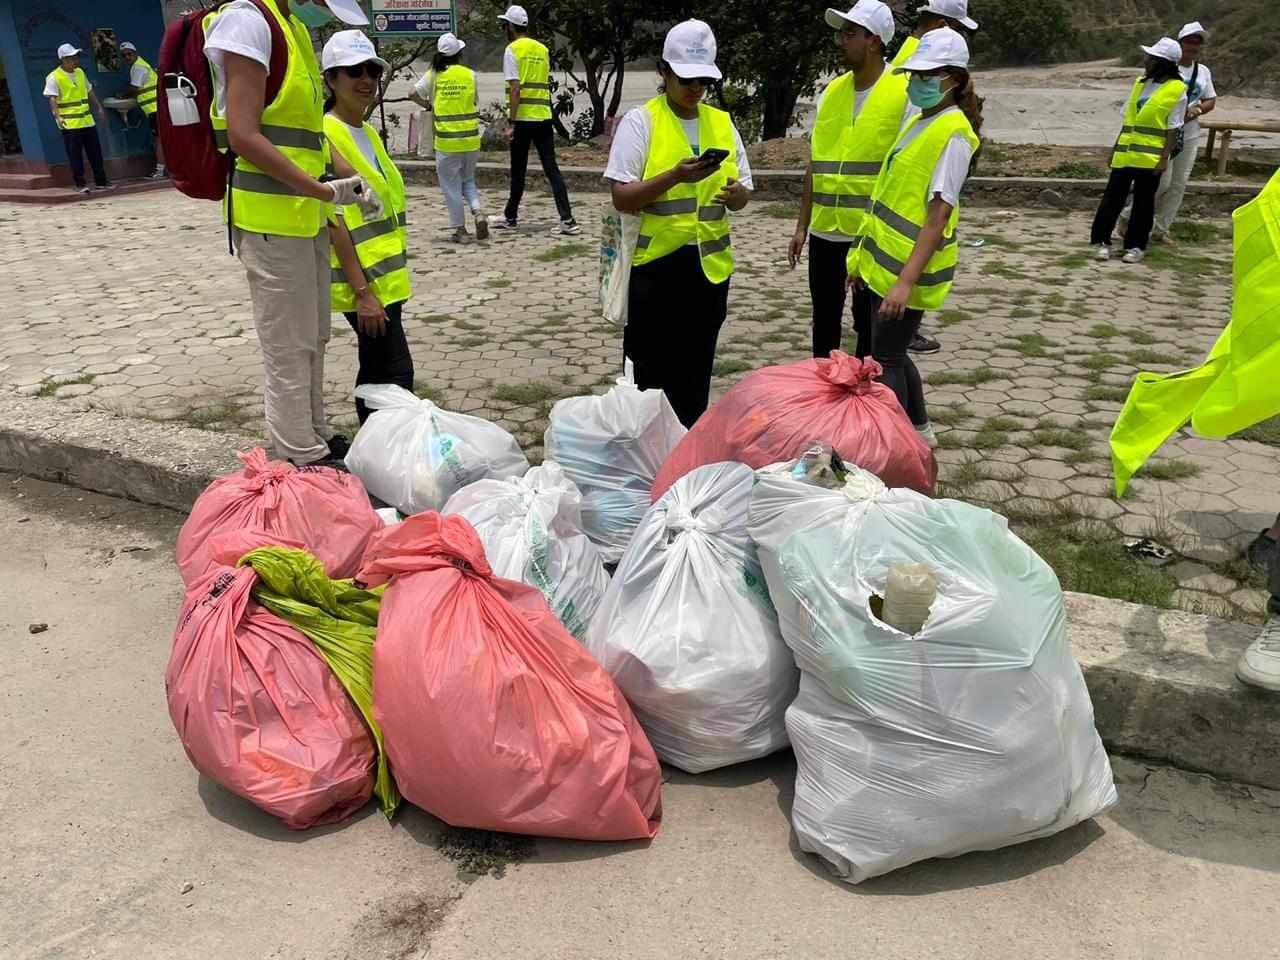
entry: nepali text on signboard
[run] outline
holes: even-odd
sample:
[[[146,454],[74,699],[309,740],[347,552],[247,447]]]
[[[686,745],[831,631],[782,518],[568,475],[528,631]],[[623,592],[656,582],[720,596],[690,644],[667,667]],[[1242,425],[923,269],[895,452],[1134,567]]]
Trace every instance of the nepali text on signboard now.
[[[372,0],[372,23],[376,34],[380,36],[412,36],[422,38],[436,37],[454,30],[454,17],[453,0]]]

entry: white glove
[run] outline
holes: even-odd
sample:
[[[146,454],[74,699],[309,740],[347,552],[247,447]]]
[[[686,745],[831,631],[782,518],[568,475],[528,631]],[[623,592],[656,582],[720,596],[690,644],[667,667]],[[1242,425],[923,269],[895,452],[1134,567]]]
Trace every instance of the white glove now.
[[[380,219],[384,212],[383,204],[377,194],[363,178],[357,176],[348,178],[327,181],[327,185],[332,188],[334,196],[333,202],[340,206],[356,204],[366,219]]]

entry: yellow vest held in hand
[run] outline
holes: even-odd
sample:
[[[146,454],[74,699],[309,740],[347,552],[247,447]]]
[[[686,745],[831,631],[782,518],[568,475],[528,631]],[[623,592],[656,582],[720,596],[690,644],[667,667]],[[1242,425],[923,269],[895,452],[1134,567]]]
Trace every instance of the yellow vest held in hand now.
[[[937,164],[952,137],[960,133],[975,151],[980,143],[964,113],[957,109],[937,115],[906,148],[898,148],[905,134],[922,121],[919,115],[913,118],[886,157],[875,186],[862,243],[850,251],[847,267],[851,275],[859,275],[875,293],[883,298],[897,282],[926,222],[930,187]],[[958,257],[955,232],[960,212],[959,203],[951,212],[939,249],[933,254],[912,290],[908,307],[922,310],[937,309],[944,303],[954,280]]]
[[[1170,80],[1154,90],[1150,98],[1139,108],[1138,99],[1145,82],[1140,77],[1135,83],[1126,106],[1123,128],[1116,144],[1111,166],[1117,168],[1156,169],[1165,149],[1170,115],[1186,91],[1186,84],[1180,79]]]
[[[279,93],[263,112],[259,126],[267,139],[304,171],[317,179],[326,173],[328,150],[324,136],[323,85],[310,34],[302,23],[292,16],[283,17],[272,3],[264,5],[276,17],[288,47],[286,72]],[[251,233],[312,238],[324,227],[327,203],[298,193],[293,187],[277,180],[243,158],[237,157],[230,190],[223,202],[224,217],[242,230]],[[216,142],[225,153],[229,148],[226,117],[219,114],[216,99],[209,109]],[[219,12],[215,9],[203,21],[206,36]]]
[[[78,66],[72,75],[59,68],[51,72],[46,79],[54,78],[59,90],[58,105],[64,128],[70,130],[89,128],[95,126],[95,121],[90,107],[88,82],[83,70]]]
[[[139,55],[136,60],[136,64],[145,68],[149,74],[143,86],[138,89],[137,98],[138,105],[147,116],[151,115],[157,112],[157,74],[153,67]]]
[[[713,174],[698,182],[677,184],[643,209],[633,264],[639,266],[667,255],[692,242],[697,243],[704,275],[713,283],[720,283],[732,276],[734,265],[727,208],[715,198],[729,179],[737,179],[736,146],[731,119],[727,112],[699,103],[699,146],[701,153],[712,147],[728,150],[729,156]],[[645,104],[652,121],[652,133],[643,178],[647,180],[669,170],[681,161],[695,156],[683,126],[670,108],[664,93]]]
[[[548,120],[552,118],[549,78],[550,67],[547,46],[529,37],[520,37],[508,46],[516,58],[520,87],[520,102],[515,120]],[[510,95],[508,87],[506,99],[508,114],[510,110]]]
[[[871,206],[871,197],[883,160],[897,139],[907,100],[906,75],[896,75],[887,67],[869,93],[857,118],[853,118],[855,91],[853,73],[845,73],[832,82],[824,93],[811,137],[812,204],[810,228],[817,233],[836,233],[855,239],[863,235],[865,217]]]
[[[367,222],[356,204],[341,207],[343,220],[350,234],[367,283],[384,305],[406,300],[412,295],[407,261],[407,224],[405,191],[402,176],[388,155],[376,130],[368,122],[362,127],[373,145],[378,162],[377,168],[370,164],[345,123],[335,116],[325,115],[324,130],[332,150],[343,157],[378,195],[384,206],[384,217]],[[337,256],[336,250],[331,245],[331,307],[334,312],[349,312],[355,310],[355,289],[349,284]]]
[[[434,148],[445,153],[478,151],[481,141],[476,101],[476,83],[474,71],[456,64],[436,75],[432,103],[434,130]]]

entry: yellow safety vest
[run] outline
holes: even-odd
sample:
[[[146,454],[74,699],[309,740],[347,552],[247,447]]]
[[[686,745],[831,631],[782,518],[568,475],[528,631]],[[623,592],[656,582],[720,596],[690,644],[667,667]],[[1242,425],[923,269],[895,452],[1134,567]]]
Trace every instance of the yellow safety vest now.
[[[812,201],[811,230],[821,233],[837,233],[855,239],[863,234],[865,217],[871,206],[871,195],[884,159],[897,138],[907,100],[905,75],[894,75],[887,66],[868,95],[856,120],[853,116],[855,89],[852,73],[845,73],[829,85],[822,99],[811,138]]]
[[[1165,149],[1170,114],[1186,91],[1186,84],[1180,79],[1169,80],[1154,91],[1139,110],[1138,99],[1145,82],[1140,77],[1135,83],[1126,107],[1122,130],[1116,144],[1111,166],[1115,168],[1155,169]]]
[[[412,293],[407,262],[407,222],[405,189],[401,173],[387,154],[381,139],[372,125],[365,123],[363,129],[373,145],[378,164],[376,169],[356,143],[347,124],[337,117],[328,114],[324,118],[324,130],[331,149],[340,154],[375,191],[383,202],[385,215],[380,219],[367,222],[356,204],[341,207],[344,222],[350,234],[368,285],[384,305],[407,300]],[[336,313],[355,310],[355,290],[348,282],[334,249],[331,245],[331,307]]]
[[[432,101],[435,150],[448,153],[478,151],[481,143],[476,98],[476,78],[471,69],[455,64],[436,76]]]
[[[59,90],[58,108],[60,117],[64,120],[64,128],[73,130],[94,127],[95,123],[90,106],[88,81],[82,68],[77,67],[72,75],[58,67],[45,79],[54,78]]]
[[[882,298],[897,281],[913,251],[918,237],[926,222],[930,183],[944,149],[955,134],[962,134],[975,151],[980,143],[964,113],[957,109],[939,115],[909,144],[899,151],[898,145],[904,136],[922,120],[919,114],[908,124],[885,160],[873,192],[872,206],[862,244],[850,252],[847,266],[852,276],[855,272]],[[958,260],[955,231],[960,211],[959,203],[952,211],[939,248],[930,259],[912,291],[908,304],[911,309],[936,309],[942,305],[952,285]]]
[[[891,66],[896,67],[902,66],[918,49],[921,38],[912,35],[905,38],[899,50],[891,62]]]
[[[703,272],[712,283],[722,283],[735,272],[727,208],[715,198],[730,178],[737,179],[736,148],[732,122],[727,112],[699,103],[699,145],[702,152],[714,147],[728,151],[729,156],[714,174],[698,182],[677,184],[643,209],[633,264],[639,266],[667,255],[692,242],[697,241]],[[645,107],[652,120],[652,133],[643,178],[647,180],[666,172],[681,161],[695,156],[683,125],[670,108],[664,93],[648,101]]]
[[[305,172],[318,179],[326,173],[328,150],[324,134],[323,87],[310,33],[298,19],[281,15],[273,3],[265,5],[277,20],[288,48],[286,73],[277,97],[264,109],[259,126],[266,138]],[[294,188],[277,180],[243,158],[237,156],[230,190],[223,204],[225,220],[229,203],[232,224],[246,232],[297,237],[314,237],[325,225],[327,203],[298,193]],[[225,152],[229,149],[226,117],[219,114],[216,99],[209,112],[217,146]],[[203,18],[206,36],[219,11],[215,10]]]
[[[148,62],[139,55],[136,60],[136,64],[145,68],[148,72],[146,83],[138,89],[137,98],[138,105],[146,115],[156,114],[157,108],[157,73]]]
[[[547,46],[529,37],[520,37],[508,46],[516,58],[520,87],[520,102],[515,120],[548,120],[552,117],[549,79],[550,67]],[[508,116],[510,108],[510,92],[508,86],[506,98]]]

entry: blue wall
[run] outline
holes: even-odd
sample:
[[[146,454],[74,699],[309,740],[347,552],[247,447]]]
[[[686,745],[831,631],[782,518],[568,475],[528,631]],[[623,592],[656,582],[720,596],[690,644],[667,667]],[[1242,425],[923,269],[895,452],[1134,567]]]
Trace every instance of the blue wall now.
[[[118,42],[133,41],[143,58],[155,66],[164,29],[162,0],[0,0],[0,51],[12,97],[25,159],[35,164],[64,165],[67,161],[61,137],[42,92],[47,74],[57,66],[56,49],[65,41],[84,49],[80,63],[100,99],[120,93],[129,80],[123,61],[119,72],[99,74],[89,45],[92,31],[102,28],[113,28]],[[135,129],[126,129],[116,111],[106,111],[106,119],[95,117],[104,155],[113,159],[150,153],[150,132],[142,113],[134,109],[128,119]]]

